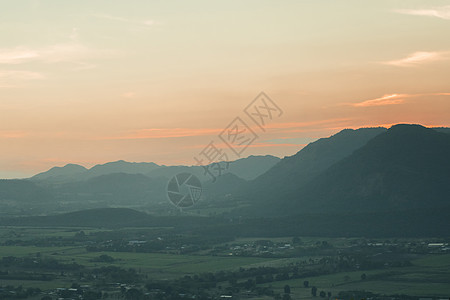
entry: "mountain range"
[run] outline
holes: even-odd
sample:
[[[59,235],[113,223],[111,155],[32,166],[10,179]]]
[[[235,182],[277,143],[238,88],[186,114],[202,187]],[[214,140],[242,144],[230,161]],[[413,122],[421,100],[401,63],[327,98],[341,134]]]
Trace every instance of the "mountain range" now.
[[[75,164],[68,164],[62,167],[55,167],[24,180],[3,180],[0,184],[0,206],[2,214],[41,213],[69,211],[80,209],[116,206],[139,208],[145,207],[159,213],[172,209],[167,200],[166,189],[168,180],[179,173],[186,172],[194,174],[207,185],[212,179],[206,175],[202,166],[167,166],[144,162],[140,163],[128,162],[121,160],[97,165],[89,169]],[[264,156],[251,156],[233,161],[228,163],[222,162],[223,171],[226,176],[234,176],[240,183],[257,177],[279,162],[280,158],[269,155]],[[206,189],[204,195],[214,195],[210,190]],[[212,169],[213,165],[207,166]]]
[[[253,181],[236,195],[250,203],[252,214],[263,216],[267,212],[284,214],[303,213],[371,212],[396,211],[427,208],[450,207],[449,197],[450,193],[450,135],[445,133],[421,126],[400,124],[387,129],[361,129],[353,131],[344,131],[329,138],[311,144],[292,157],[284,159],[270,170]],[[255,191],[256,196],[250,196],[249,186]],[[354,143],[344,142],[350,138]],[[327,159],[322,159],[328,151]]]
[[[97,176],[106,175],[117,173],[132,174],[141,174],[152,178],[163,177],[168,179],[181,172],[189,172],[195,174],[203,181],[211,179],[204,175],[204,170],[202,166],[171,166],[159,165],[152,162],[141,162],[139,163],[120,160],[118,161],[105,163],[96,165],[89,169],[77,164],[68,164],[62,167],[54,167],[47,171],[32,176],[30,180],[37,182],[46,182],[61,183],[86,180]],[[269,155],[263,156],[251,156],[233,161],[228,164],[227,172],[232,173],[241,178],[247,180],[253,179],[265,172],[281,160],[280,158]],[[205,167],[212,167],[211,165]]]
[[[427,128],[419,125],[399,124],[388,128],[377,128],[345,129],[329,137],[312,142],[294,155],[281,159],[271,156],[252,156],[232,162],[227,172],[213,181],[205,177],[201,166],[162,166],[152,163],[132,163],[121,161],[97,165],[90,169],[71,164],[38,174],[27,180],[0,180],[0,202],[3,214],[37,214],[62,212],[105,207],[125,207],[148,211],[155,215],[164,215],[170,212],[171,207],[166,198],[166,187],[168,179],[180,172],[190,172],[203,179],[203,200],[192,208],[186,210],[186,214],[211,215],[234,219],[238,217],[247,219],[245,227],[233,229],[253,234],[262,228],[274,234],[290,231],[307,234],[333,233],[334,227],[342,232],[362,232],[355,229],[356,221],[365,223],[358,228],[367,231],[393,233],[394,228],[429,234],[449,226],[450,212],[450,130],[446,128]],[[315,229],[304,229],[313,225]]]

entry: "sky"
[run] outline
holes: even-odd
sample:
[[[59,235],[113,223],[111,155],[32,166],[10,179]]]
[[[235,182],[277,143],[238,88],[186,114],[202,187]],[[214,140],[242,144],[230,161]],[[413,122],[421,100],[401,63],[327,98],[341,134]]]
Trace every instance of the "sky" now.
[[[231,160],[246,156],[271,154],[281,157],[294,154],[311,141],[331,135],[345,128],[388,126],[398,123],[413,123],[428,126],[450,126],[450,1],[412,0],[368,1],[232,0],[222,1],[94,0],[86,1],[34,0],[0,1],[0,178],[21,178],[72,162],[89,168],[96,164],[119,160],[175,165],[181,164],[194,165],[198,157],[213,145]],[[256,137],[234,152],[220,136],[229,138],[237,117]],[[265,111],[264,126],[257,126],[263,117],[246,113],[247,106]],[[262,92],[266,93],[265,101],[279,110],[265,110],[257,96]]]

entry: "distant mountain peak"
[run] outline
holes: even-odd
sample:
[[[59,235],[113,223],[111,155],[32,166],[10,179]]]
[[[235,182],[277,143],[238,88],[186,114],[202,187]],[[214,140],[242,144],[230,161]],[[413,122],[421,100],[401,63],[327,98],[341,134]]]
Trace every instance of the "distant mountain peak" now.
[[[72,178],[77,175],[81,174],[87,171],[87,169],[83,166],[76,164],[69,163],[62,167],[53,167],[47,171],[42,173],[40,173],[32,177],[33,180],[46,180],[54,178],[56,179],[59,178]]]
[[[396,124],[392,126],[388,129],[388,132],[403,130],[432,130],[432,129],[425,127],[419,124],[406,124],[400,123],[402,124]]]
[[[88,169],[84,167],[84,166],[76,164],[70,163],[66,164],[65,166],[61,167],[54,167],[57,168],[68,168],[79,169],[86,170]]]

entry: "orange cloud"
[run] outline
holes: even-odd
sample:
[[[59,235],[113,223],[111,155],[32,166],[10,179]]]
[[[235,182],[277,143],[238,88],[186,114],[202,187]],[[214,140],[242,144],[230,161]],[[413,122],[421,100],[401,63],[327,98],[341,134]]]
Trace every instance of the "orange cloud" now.
[[[403,98],[407,96],[408,95],[400,94],[392,94],[390,95],[385,95],[379,98],[367,100],[357,103],[350,104],[353,106],[358,107],[381,106],[390,105],[400,104],[404,102]]]
[[[28,132],[22,131],[13,130],[11,131],[0,131],[0,138],[20,138],[24,137],[28,135]]]
[[[182,137],[205,136],[218,134],[224,129],[199,128],[201,129],[183,128],[154,128],[150,129],[142,129],[122,136],[116,137],[111,137],[101,138],[104,139],[118,140],[123,139],[149,139],[172,138]]]
[[[356,107],[382,106],[400,104],[405,102],[404,98],[408,98],[424,96],[450,96],[450,93],[442,92],[440,93],[434,93],[412,94],[391,94],[385,95],[379,98],[367,100],[361,102],[355,103],[344,103],[344,105],[350,105]]]
[[[331,118],[333,119],[320,120],[304,122],[295,122],[275,123],[271,123],[264,127],[271,129],[295,128],[309,127],[311,126],[327,124],[332,124],[338,122],[346,122],[352,120],[349,118]]]

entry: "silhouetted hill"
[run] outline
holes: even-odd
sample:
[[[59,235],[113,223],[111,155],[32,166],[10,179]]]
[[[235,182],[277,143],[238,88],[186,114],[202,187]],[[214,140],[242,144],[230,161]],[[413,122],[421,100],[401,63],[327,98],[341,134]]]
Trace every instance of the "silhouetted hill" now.
[[[223,195],[227,195],[232,194],[244,184],[247,182],[247,181],[237,176],[232,173],[227,173],[217,178],[215,182],[211,181],[205,183],[203,186],[205,197],[205,201],[214,201],[215,197],[219,197]]]
[[[444,133],[450,134],[450,128],[444,127],[435,127],[431,129],[435,129],[433,130]]]
[[[19,204],[47,202],[51,201],[53,198],[52,194],[47,190],[43,188],[28,180],[0,180],[0,203],[3,204],[7,203],[14,204]]]
[[[398,211],[412,209],[449,207],[450,184],[450,135],[417,125],[397,125],[392,127],[386,132],[375,137],[364,146],[349,156],[329,168],[304,187],[298,189],[276,205],[283,213],[302,212],[355,212]]]
[[[36,181],[42,181],[46,180],[54,182],[64,182],[72,180],[77,180],[88,170],[84,167],[76,164],[68,164],[63,167],[54,167],[49,170],[45,172],[40,173],[32,177],[31,176],[31,180]]]
[[[166,179],[150,178],[141,174],[112,173],[91,178],[85,181],[79,181],[60,185],[54,188],[55,193],[59,199],[63,199],[66,201],[78,202],[82,203],[88,201],[93,202],[104,203],[104,205],[110,205],[114,204],[129,205],[143,204],[160,201],[165,198]]]
[[[164,178],[167,180],[179,173],[184,172],[189,172],[197,176],[200,180],[205,182],[210,180],[210,176],[205,176],[203,167],[199,166],[170,166],[158,165],[152,162],[148,163],[144,162],[139,163],[120,160],[119,161],[96,165],[90,169],[87,169],[82,166],[73,164],[69,164],[63,167],[54,167],[47,171],[38,174],[30,178],[32,180],[44,185],[58,184],[85,180],[103,175],[107,175],[116,173],[135,174],[142,174],[152,178]],[[244,179],[253,179],[265,172],[275,165],[281,158],[269,155],[263,156],[250,156],[246,158],[239,159],[230,163],[227,172],[232,173]]]
[[[203,228],[206,226],[215,226],[218,220],[204,217],[182,216],[155,216],[142,212],[127,208],[96,208],[66,213],[44,216],[34,216],[24,217],[4,218],[0,219],[0,225],[11,226],[20,226],[71,227],[84,227],[107,228],[142,227],[169,227],[178,228],[178,230],[188,231],[197,228]]]
[[[278,162],[280,161],[280,158],[269,155],[263,156],[251,156],[233,161],[228,164],[228,169],[225,170],[226,164],[222,163],[223,169],[224,167],[223,173],[231,173],[243,179],[249,180],[255,178],[264,173],[271,168]],[[152,171],[146,174],[148,177],[164,177],[169,179],[179,173],[188,172],[196,175],[203,183],[212,180],[210,176],[205,174],[204,168],[201,166],[167,166]],[[215,166],[213,164],[208,167],[214,170]]]
[[[49,207],[53,207],[54,199],[54,195],[49,189],[41,187],[28,180],[0,180],[0,215],[19,214],[31,214],[39,212],[38,208],[44,206]]]
[[[88,170],[80,166],[70,165],[61,168],[57,167],[33,177],[31,180],[54,195],[54,206],[42,208],[52,211],[83,209],[116,205],[133,207],[138,206],[156,206],[161,211],[173,208],[167,200],[166,187],[169,179],[179,173],[184,172],[193,173],[207,185],[211,177],[206,175],[202,166],[159,166],[153,163],[131,163],[123,161],[118,161],[95,166]],[[239,176],[250,178],[255,177],[270,168],[281,159],[268,155],[266,156],[252,156],[229,163],[229,170],[224,170],[224,178],[216,182],[204,195],[209,195],[209,199],[220,191],[240,186],[236,182],[244,182]],[[232,185],[225,179],[229,177],[234,179]],[[212,165],[211,170],[217,166]]]
[[[109,162],[104,164],[100,164],[93,167],[88,171],[87,178],[90,178],[102,175],[106,175],[114,173],[139,174],[145,174],[150,172],[156,169],[160,168],[160,166],[152,162],[148,163],[144,162],[139,163],[133,162],[128,162],[121,160],[114,162]]]
[[[278,201],[279,197],[294,191],[307,184],[319,174],[335,163],[348,156],[361,147],[374,137],[386,131],[386,128],[362,128],[356,130],[346,129],[328,138],[322,138],[309,144],[294,155],[289,157],[284,158],[272,168],[254,180],[246,184],[236,193],[236,197],[246,201],[263,203],[267,201]]]
[[[254,179],[262,174],[263,174],[269,170],[278,163],[281,159],[277,157],[269,155],[261,156],[253,156],[253,155],[246,158],[242,158],[232,162],[229,166],[229,172],[234,174],[239,177],[246,180],[250,180]]]

